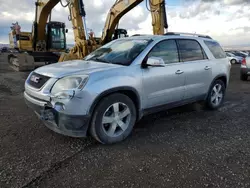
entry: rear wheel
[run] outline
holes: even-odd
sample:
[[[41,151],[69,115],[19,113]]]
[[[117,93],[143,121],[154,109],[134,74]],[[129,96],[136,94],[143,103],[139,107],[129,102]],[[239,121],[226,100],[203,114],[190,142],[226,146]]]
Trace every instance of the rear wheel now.
[[[216,80],[211,87],[208,95],[207,100],[206,102],[208,107],[213,110],[217,109],[223,104],[225,93],[225,85],[223,81],[221,80]]]
[[[248,79],[248,75],[241,74],[240,78],[242,81],[246,81]]]
[[[98,141],[104,144],[110,144],[119,142],[127,138],[132,131],[134,125],[136,121],[136,110],[135,106],[133,102],[130,98],[125,95],[116,93],[118,94],[113,94],[102,99],[94,111],[93,116],[91,123],[90,132],[93,137]]]
[[[236,60],[234,59],[232,59],[231,62],[231,64],[236,64]]]

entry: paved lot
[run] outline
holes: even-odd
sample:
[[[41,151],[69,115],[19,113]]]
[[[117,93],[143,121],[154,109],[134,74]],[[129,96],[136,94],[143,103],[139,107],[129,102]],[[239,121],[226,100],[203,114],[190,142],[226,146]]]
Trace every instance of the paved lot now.
[[[5,63],[0,61],[0,187],[96,187],[198,187],[250,187],[250,181],[250,81],[246,82],[239,81],[239,66],[233,66],[231,79],[225,104],[219,111],[208,111],[193,105],[186,106],[146,117],[138,123],[132,135],[125,141],[119,144],[108,146],[101,145],[90,138],[84,139],[77,139],[61,136],[47,129],[37,118],[31,110],[26,107],[22,98],[23,86],[27,73],[13,72]]]

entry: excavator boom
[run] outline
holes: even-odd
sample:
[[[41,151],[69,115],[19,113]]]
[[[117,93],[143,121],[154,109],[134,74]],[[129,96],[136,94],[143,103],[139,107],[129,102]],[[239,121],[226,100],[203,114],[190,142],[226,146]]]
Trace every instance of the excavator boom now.
[[[112,34],[113,34],[115,30],[117,25],[122,17],[123,16],[128,12],[138,5],[145,0],[118,0],[112,7],[110,10],[106,20],[104,29],[103,34],[101,39],[101,43],[104,44],[112,40]]]
[[[44,32],[46,27],[47,21],[51,13],[53,8],[61,1],[59,0],[37,0],[36,4],[35,2],[36,8],[35,22],[37,28],[33,28],[37,31],[35,32],[33,29],[33,37],[35,37],[35,40],[41,41],[46,39],[46,33]],[[37,36],[34,36],[35,35]]]
[[[101,43],[104,44],[112,40],[112,35],[113,35],[118,24],[120,20],[124,15],[145,0],[117,0],[110,10],[108,15],[106,21],[103,33],[101,40]],[[164,34],[164,28],[168,28],[166,15],[165,6],[165,0],[150,0],[146,0],[146,4],[148,5],[148,1],[149,1],[150,9],[147,7],[150,12],[151,12],[152,18],[153,34],[157,35],[162,34]]]
[[[149,0],[150,10],[152,19],[153,33],[155,35],[163,35],[165,33],[164,29],[168,29],[168,26],[166,13],[165,4],[165,0]],[[148,7],[148,4],[145,5]]]
[[[95,39],[91,36],[87,39],[88,35],[85,31],[80,31],[80,33],[75,33],[78,32],[74,30],[75,36],[75,46],[71,50],[69,54],[63,54],[60,58],[60,62],[72,59],[80,59],[84,57],[97,48],[101,45],[103,45],[111,41],[111,40],[119,38],[118,36],[118,32],[121,31],[125,33],[128,32],[125,30],[117,29],[119,21],[124,15],[144,1],[146,1],[147,6],[148,5],[147,1],[149,1],[149,6],[148,8],[152,16],[153,34],[158,35],[164,34],[164,29],[168,29],[165,7],[165,0],[116,0],[115,4],[111,8],[107,16],[101,39],[98,41],[99,45],[98,46]],[[72,21],[73,29],[80,28],[84,28],[82,25],[82,21],[79,17],[78,11],[77,4],[76,5],[77,0],[71,0],[71,5],[70,9],[71,9],[70,15],[76,18],[75,21]],[[79,36],[85,33],[85,37],[77,37]],[[85,18],[85,14],[83,17]]]

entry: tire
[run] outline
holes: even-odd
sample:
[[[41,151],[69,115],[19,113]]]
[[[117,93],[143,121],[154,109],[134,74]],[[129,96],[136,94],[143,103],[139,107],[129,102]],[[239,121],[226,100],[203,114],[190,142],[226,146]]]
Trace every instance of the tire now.
[[[241,74],[240,77],[241,80],[243,81],[247,81],[248,79],[248,75]]]
[[[126,139],[131,133],[133,128],[136,121],[136,109],[134,104],[132,100],[127,96],[119,93],[115,93],[103,98],[99,103],[95,109],[93,113],[90,128],[90,132],[91,136],[101,143],[104,144],[111,144],[120,142]],[[104,120],[107,123],[103,123]],[[120,113],[115,113],[115,111],[118,112]]]
[[[216,80],[211,86],[209,91],[208,96],[206,100],[206,104],[209,109],[214,110],[215,110],[221,107],[224,101],[225,93],[226,90],[225,85],[223,81],[219,79],[220,80]],[[215,87],[216,88],[218,92],[216,95],[215,91]],[[219,87],[221,88],[219,91]]]
[[[231,64],[236,64],[237,61],[234,59],[232,59],[231,62]]]

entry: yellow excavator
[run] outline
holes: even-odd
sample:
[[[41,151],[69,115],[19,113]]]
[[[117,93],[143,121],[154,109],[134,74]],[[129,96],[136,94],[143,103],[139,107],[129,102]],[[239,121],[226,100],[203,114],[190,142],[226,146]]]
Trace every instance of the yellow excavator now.
[[[60,58],[59,62],[76,59],[81,59],[97,48],[111,41],[112,40],[117,39],[121,37],[127,37],[127,33],[126,29],[119,29],[118,26],[120,20],[124,15],[144,1],[146,1],[147,7],[151,14],[152,18],[153,34],[156,35],[160,35],[164,34],[164,29],[168,28],[166,12],[165,7],[165,0],[117,0],[111,8],[107,16],[102,36],[100,38],[96,38],[91,35],[87,35],[86,29],[85,14],[78,14],[78,10],[82,7],[76,7],[69,1],[70,12],[71,12],[70,16],[74,15],[75,20],[72,20],[73,27],[74,31],[75,41],[75,45],[68,54],[62,54]]]
[[[86,15],[83,0],[66,0],[66,5],[61,0],[37,0],[36,4],[36,9],[35,20],[32,28],[32,32],[20,32],[17,38],[14,28],[9,35],[10,41],[10,46],[18,50],[18,53],[10,53],[7,57],[10,64],[15,70],[20,71],[32,70],[36,67],[49,63],[53,63],[83,58],[97,48],[115,39],[122,37],[128,37],[126,29],[119,29],[118,26],[120,20],[124,15],[142,2],[146,1],[148,10],[151,12],[152,18],[153,34],[158,35],[164,34],[164,29],[168,28],[165,7],[165,0],[117,0],[111,8],[107,17],[103,31],[102,36],[98,38],[91,33],[87,33],[86,20]],[[63,7],[69,7],[69,20],[71,21],[74,35],[75,43],[74,47],[70,51],[66,53],[66,36],[67,30],[64,23],[55,21],[51,21],[51,13],[53,8],[60,2]],[[18,39],[15,44],[14,38]]]
[[[56,21],[51,21],[51,16],[52,8],[61,0],[38,0],[35,4],[36,7],[35,12],[35,19],[32,26],[32,32],[24,32],[16,33],[14,24],[11,31],[9,34],[10,48],[16,49],[18,51],[15,53],[9,53],[6,57],[12,68],[18,71],[23,71],[32,70],[36,67],[44,65],[50,63],[56,63],[59,59],[62,52],[66,52],[66,36],[67,30],[65,27],[65,23]]]

